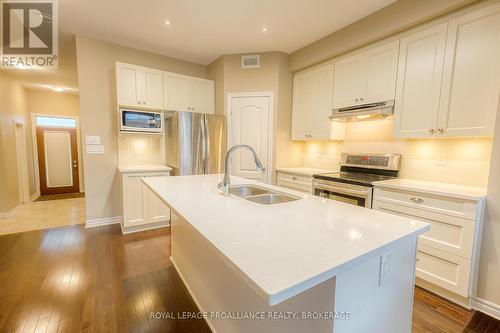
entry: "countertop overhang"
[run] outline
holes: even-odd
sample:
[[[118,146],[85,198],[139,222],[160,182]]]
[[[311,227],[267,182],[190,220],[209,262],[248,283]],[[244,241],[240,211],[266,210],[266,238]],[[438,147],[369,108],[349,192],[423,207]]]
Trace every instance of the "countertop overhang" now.
[[[274,186],[258,183],[258,185],[302,197],[296,201],[272,205],[258,204],[233,195],[227,196],[220,195],[217,185],[224,175],[196,175],[186,176],[146,178],[142,181],[180,217],[189,223],[206,239],[211,243],[238,274],[265,302],[271,305],[277,304],[317,285],[381,253],[396,243],[413,239],[431,228],[427,223],[293,191]],[[256,182],[231,176],[232,185]]]

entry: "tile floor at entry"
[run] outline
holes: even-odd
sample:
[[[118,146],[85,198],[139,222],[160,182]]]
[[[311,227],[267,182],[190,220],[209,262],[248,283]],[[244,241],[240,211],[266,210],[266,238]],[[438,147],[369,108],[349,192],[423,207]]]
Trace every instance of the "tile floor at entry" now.
[[[170,251],[170,229],[165,228],[126,235],[122,235],[118,225],[87,229],[82,224],[64,227],[0,236],[0,332],[182,332],[210,333],[209,328],[203,320],[157,320],[150,318],[149,314],[156,311],[169,312],[197,311],[196,306],[169,261]],[[413,322],[413,332],[463,332],[473,313],[446,301],[420,288],[416,288]]]
[[[16,233],[50,228],[78,224],[84,224],[86,220],[85,198],[78,198],[76,199],[71,199],[36,202],[27,203],[19,206],[9,218],[0,219],[0,235]]]

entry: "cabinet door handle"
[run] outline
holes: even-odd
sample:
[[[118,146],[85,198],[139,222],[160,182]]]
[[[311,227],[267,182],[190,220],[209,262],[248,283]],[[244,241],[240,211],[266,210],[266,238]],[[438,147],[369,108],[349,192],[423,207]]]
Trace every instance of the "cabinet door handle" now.
[[[364,101],[364,97],[363,99],[361,96],[360,101]]]
[[[439,128],[438,130],[440,134],[441,132],[441,134],[445,132],[445,129],[444,128]]]
[[[360,100],[357,98],[356,97],[355,102],[358,102]]]
[[[429,133],[432,134],[436,133],[435,132],[435,129],[431,128],[430,130],[429,128]]]
[[[418,204],[420,204],[424,202],[424,200],[420,198],[416,197],[411,197],[410,200]]]
[[[293,175],[292,180],[298,180],[298,179],[295,175],[294,177]]]

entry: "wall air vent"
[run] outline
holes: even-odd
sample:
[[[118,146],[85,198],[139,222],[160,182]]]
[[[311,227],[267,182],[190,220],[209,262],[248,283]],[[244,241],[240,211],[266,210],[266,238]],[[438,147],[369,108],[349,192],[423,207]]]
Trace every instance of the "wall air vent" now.
[[[245,55],[241,57],[241,68],[244,69],[255,68],[259,68],[260,66],[260,55]]]

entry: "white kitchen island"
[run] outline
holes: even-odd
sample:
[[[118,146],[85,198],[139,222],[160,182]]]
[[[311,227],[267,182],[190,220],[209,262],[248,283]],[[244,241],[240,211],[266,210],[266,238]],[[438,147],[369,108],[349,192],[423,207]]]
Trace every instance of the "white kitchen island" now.
[[[411,327],[417,236],[430,228],[426,223],[263,184],[258,185],[285,193],[301,196],[299,200],[280,204],[264,205],[235,196],[222,196],[217,187],[223,175],[198,175],[190,176],[146,178],[143,182],[164,201],[172,211],[171,230],[171,260],[199,308],[203,311],[212,330],[217,333],[236,332],[410,332]],[[232,185],[253,183],[254,182],[231,176]]]

